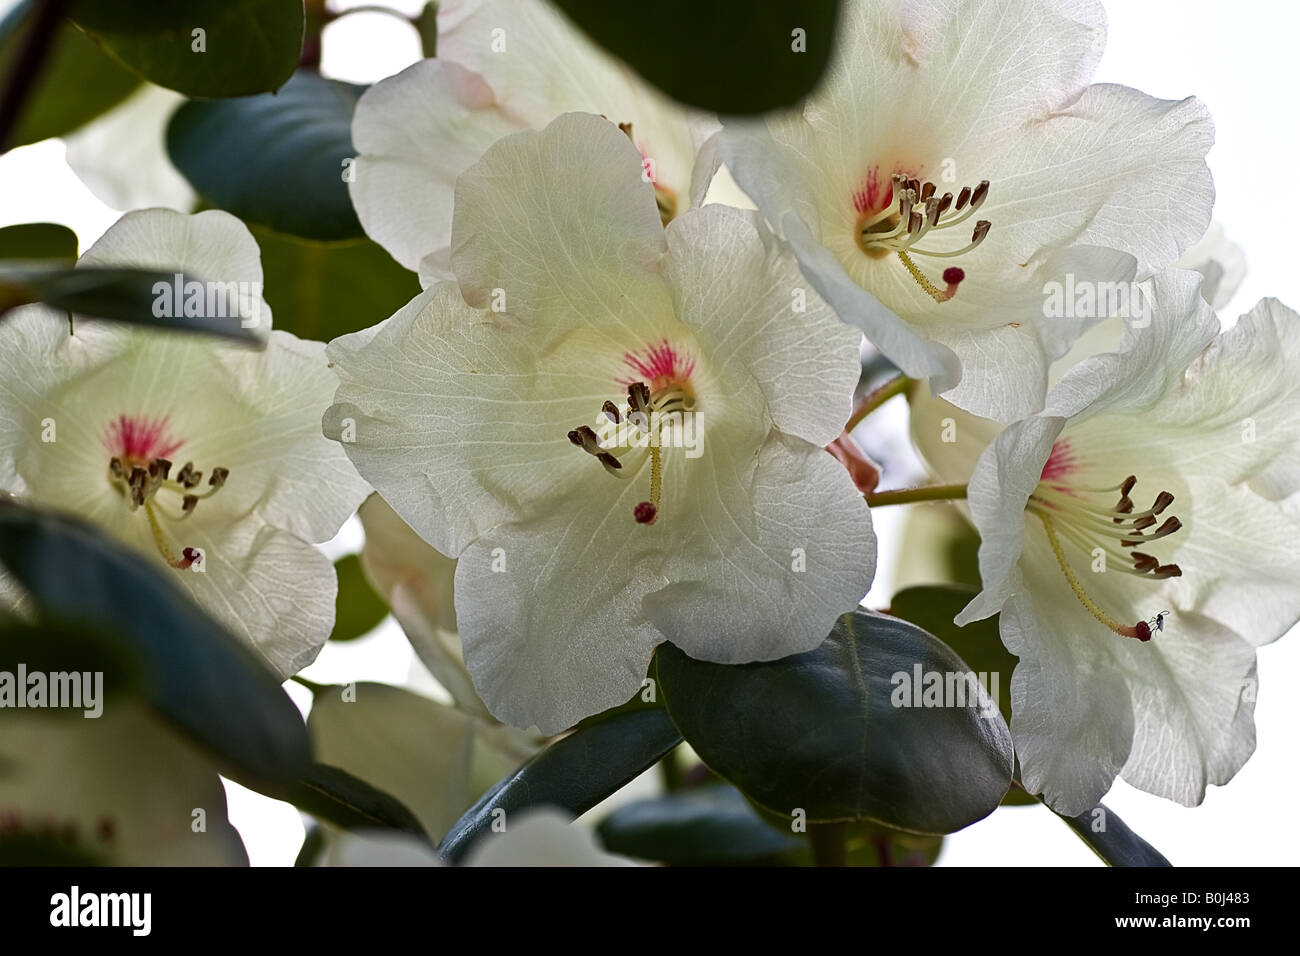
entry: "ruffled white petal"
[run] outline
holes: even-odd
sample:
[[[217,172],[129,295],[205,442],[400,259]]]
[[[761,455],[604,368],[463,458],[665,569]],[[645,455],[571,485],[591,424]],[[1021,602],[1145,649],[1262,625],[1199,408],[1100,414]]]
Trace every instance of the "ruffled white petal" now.
[[[453,190],[457,177],[500,137],[527,128],[528,124],[502,106],[484,80],[468,69],[440,57],[421,61],[369,88],[358,101],[352,123],[353,144],[358,153],[349,187],[352,201],[367,235],[382,245],[398,262],[428,279],[449,277],[438,265],[445,265],[451,235]]]
[[[175,109],[187,100],[182,95],[147,82],[121,104],[65,138],[67,163],[96,197],[120,211],[160,206],[188,213],[198,198],[188,182],[170,162],[165,141],[166,128]]]
[[[677,315],[695,331],[697,338],[710,354],[719,356],[717,374],[726,377],[736,369],[745,369],[762,389],[772,421],[782,431],[825,446],[840,434],[851,412],[851,398],[860,374],[859,335],[839,322],[815,291],[804,281],[793,258],[776,243],[755,215],[721,205],[691,212],[671,223],[667,231],[669,254],[664,273],[672,287]]]

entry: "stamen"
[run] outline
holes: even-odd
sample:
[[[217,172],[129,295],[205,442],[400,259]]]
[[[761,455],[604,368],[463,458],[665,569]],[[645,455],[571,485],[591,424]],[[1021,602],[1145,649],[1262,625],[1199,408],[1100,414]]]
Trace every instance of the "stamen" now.
[[[893,197],[896,203],[896,213],[892,206],[873,212],[865,210],[857,225],[859,247],[872,258],[895,252],[913,279],[934,300],[941,303],[952,299],[966,273],[960,269],[948,269],[944,274],[945,288],[941,289],[920,271],[912,257],[951,258],[966,254],[981,244],[991,228],[990,220],[979,220],[973,229],[970,242],[960,248],[948,250],[922,248],[916,244],[932,232],[948,229],[965,221],[982,205],[989,191],[989,183],[986,179],[973,189],[967,185],[961,189],[955,202],[951,191],[936,197],[937,184],[897,174],[893,177]]]
[[[1090,614],[1109,629],[1120,636],[1132,637],[1144,642],[1150,639],[1150,630],[1145,621],[1140,621],[1134,626],[1124,626],[1105,613],[1092,599],[1083,588],[1068,562],[1051,520],[1047,515],[1040,512],[1038,516],[1043,524],[1050,544],[1059,566],[1076,597]]]

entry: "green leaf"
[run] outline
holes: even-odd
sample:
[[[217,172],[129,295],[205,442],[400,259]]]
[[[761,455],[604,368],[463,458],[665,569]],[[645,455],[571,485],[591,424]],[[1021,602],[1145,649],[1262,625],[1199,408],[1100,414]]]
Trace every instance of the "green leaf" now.
[[[201,332],[260,346],[264,345],[264,339],[255,328],[245,328],[239,317],[175,316],[156,316],[153,309],[161,294],[172,299],[175,274],[122,268],[66,267],[20,261],[0,261],[0,321],[8,309],[39,302],[61,311],[92,317],[119,321],[173,331]],[[189,282],[191,277],[181,276],[181,284]]]
[[[438,29],[436,20],[439,3],[435,0],[429,0],[416,17],[414,22],[420,38],[422,55],[426,58],[436,57],[437,38]]]
[[[666,93],[687,105],[726,114],[754,114],[792,105],[811,92],[829,62],[838,14],[838,0],[815,0],[795,6],[787,0],[719,0],[705,5],[696,0],[659,0],[650,16],[629,16],[625,7],[602,0],[552,0],[565,14],[597,41]],[[802,31],[803,52],[797,52],[800,42],[798,31]]]
[[[607,852],[676,865],[720,865],[774,861],[779,855],[803,850],[805,843],[788,829],[784,832],[765,821],[738,790],[728,785],[710,785],[693,790],[674,793],[658,798],[637,801],[618,808],[602,820],[597,829]]]
[[[774,661],[732,666],[695,661],[671,644],[660,645],[656,657],[660,690],[673,720],[704,763],[762,806],[787,817],[801,809],[810,823],[866,819],[915,833],[947,833],[971,824],[994,810],[1009,786],[1013,766],[1010,734],[1000,713],[983,714],[977,699],[962,706],[915,706],[907,682],[936,673],[945,682],[969,671],[964,662],[938,639],[906,621],[873,612],[859,611],[841,617],[825,642],[812,651]],[[910,706],[894,706],[895,695],[908,701]]]
[[[392,259],[390,255],[370,239],[323,242],[301,239],[258,226],[250,228],[260,247],[264,274],[264,295],[273,312],[275,327],[305,338],[328,342],[338,336],[373,326],[396,312],[422,291],[416,276]]]
[[[33,598],[41,616],[63,624],[80,624],[115,635],[138,670],[141,692],[154,709],[230,766],[235,777],[245,774],[268,780],[295,780],[311,763],[307,730],[296,707],[281,689],[275,676],[253,651],[223,629],[153,565],[80,520],[7,502],[0,506],[0,562]]]
[[[52,223],[27,223],[0,228],[0,260],[10,259],[29,260],[76,260],[78,249],[78,237],[74,231],[65,226]]]
[[[81,0],[74,5],[70,16],[120,62],[148,80],[192,97],[237,97],[278,90],[298,65],[304,30],[303,0]]]
[[[662,707],[620,711],[588,724],[550,745],[488,791],[451,829],[437,849],[441,855],[453,862],[459,862],[478,836],[488,832],[503,810],[506,816],[533,806],[544,805],[560,808],[578,816],[652,766],[681,741],[681,736]]]
[[[987,685],[993,694],[1008,725],[1011,720],[1011,678],[1018,659],[1001,643],[997,615],[959,628],[952,620],[978,592],[978,588],[959,585],[921,585],[902,589],[892,599],[890,613],[909,621],[936,635],[960,656],[974,671],[990,675]],[[1003,800],[1003,805],[1020,806],[1036,805],[1038,801],[1018,787],[1010,787]],[[994,673],[998,676],[996,689],[991,683]]]
[[[101,674],[103,699],[95,703],[102,708],[103,701],[125,694],[139,694],[144,682],[139,663],[116,636],[82,622],[72,623],[56,620],[44,620],[34,624],[14,618],[0,625],[0,672],[17,673],[20,666],[29,673],[87,672]],[[0,708],[0,723],[6,718],[20,716],[24,711]],[[67,715],[80,719],[87,708],[66,710]],[[19,694],[25,693],[20,684]]]
[[[338,584],[335,624],[330,639],[338,641],[352,640],[370,632],[387,616],[389,609],[365,578],[359,557],[355,554],[346,556],[335,562]]]
[[[428,839],[418,820],[408,808],[394,797],[341,769],[320,763],[312,763],[300,777],[286,786],[264,783],[256,788],[266,794],[292,803],[301,810],[344,829],[369,829],[380,828],[395,829]]]
[[[93,41],[73,25],[65,22],[59,26],[36,81],[28,94],[16,126],[0,149],[24,145],[73,131],[125,100],[141,83],[141,79],[100,51]],[[27,16],[36,4],[31,0],[24,0],[0,22],[0,80],[8,78],[31,23]]]
[[[895,594],[888,612],[908,621],[936,636],[956,652],[975,672],[989,674],[989,691],[996,691],[996,699],[1005,720],[1009,723],[1011,718],[1010,685],[1017,658],[1006,649],[1001,640],[997,615],[959,628],[952,620],[978,593],[978,589],[956,585],[920,585],[906,588]],[[992,682],[995,675],[997,681],[996,688]]]
[[[308,239],[333,240],[364,236],[344,182],[344,160],[356,156],[351,140],[351,118],[362,87],[326,79],[313,72],[299,71],[278,93],[233,100],[185,103],[171,116],[166,135],[167,149],[175,166],[205,200],[248,221]]]
[[[1116,814],[1102,803],[1093,809],[1075,817],[1058,816],[1104,861],[1110,866],[1121,867],[1167,867],[1171,865],[1165,857],[1136,833]]]

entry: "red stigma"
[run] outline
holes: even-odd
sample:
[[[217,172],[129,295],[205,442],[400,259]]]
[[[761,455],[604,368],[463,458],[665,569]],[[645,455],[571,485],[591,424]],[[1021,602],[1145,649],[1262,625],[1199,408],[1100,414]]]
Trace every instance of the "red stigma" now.
[[[1150,640],[1151,636],[1151,632],[1149,624],[1145,621],[1140,621],[1134,626],[1135,636],[1140,642],[1146,642]]]
[[[657,516],[657,509],[650,501],[642,501],[635,506],[634,511],[634,517],[637,522],[641,524],[653,524]]]
[[[953,266],[944,270],[942,277],[944,282],[950,285],[955,285],[959,284],[964,280],[965,276],[964,270],[959,267]]]

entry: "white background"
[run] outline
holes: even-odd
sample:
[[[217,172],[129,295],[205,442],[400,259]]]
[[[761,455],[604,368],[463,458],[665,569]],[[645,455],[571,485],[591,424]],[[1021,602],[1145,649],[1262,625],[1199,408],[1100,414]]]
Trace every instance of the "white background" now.
[[[1129,84],[1166,99],[1197,95],[1209,106],[1217,127],[1217,142],[1208,159],[1217,185],[1216,219],[1245,251],[1250,270],[1234,301],[1222,312],[1228,322],[1266,295],[1300,306],[1300,295],[1291,283],[1300,270],[1291,227],[1300,221],[1294,168],[1300,155],[1300,76],[1294,43],[1300,34],[1300,3],[1282,0],[1129,0],[1108,4],[1111,40],[1096,80]],[[1290,684],[1300,676],[1300,643],[1294,633],[1260,652],[1257,753],[1227,788],[1213,788],[1200,808],[1183,808],[1118,784],[1105,802],[1176,864],[1292,864],[1300,847],[1293,805],[1298,778],[1294,735],[1300,724],[1300,696]],[[96,200],[64,165],[62,143],[50,140],[0,156],[0,225],[33,221],[59,221],[77,230],[84,251],[119,215]],[[1029,865],[1096,864],[1096,857],[1043,807],[1007,808],[947,840],[939,864]],[[357,14],[326,30],[324,71],[340,78],[369,83],[400,69],[420,56],[413,31],[399,21],[379,14]],[[391,620],[361,642],[329,647],[305,675],[320,682],[373,679],[404,683],[413,657]],[[255,864],[291,864],[304,831],[296,809],[230,785],[231,813]],[[884,569],[891,567],[890,550],[897,547],[898,515],[877,511]],[[360,529],[351,524],[330,549],[336,553],[359,547]],[[872,593],[873,602],[893,592],[882,575]],[[390,5],[413,13],[423,4],[415,0],[392,0]],[[0,17],[13,5],[13,0],[0,0]],[[306,694],[290,685],[304,707]]]

